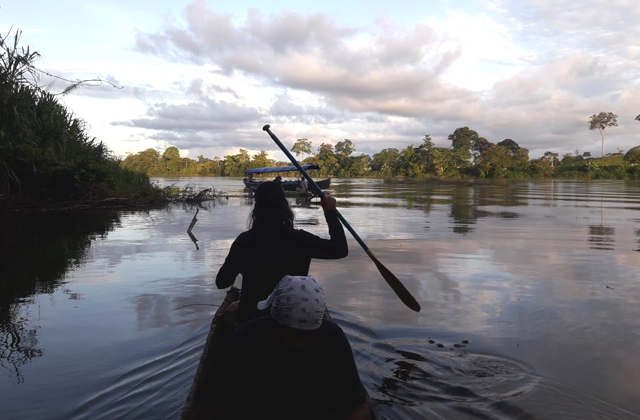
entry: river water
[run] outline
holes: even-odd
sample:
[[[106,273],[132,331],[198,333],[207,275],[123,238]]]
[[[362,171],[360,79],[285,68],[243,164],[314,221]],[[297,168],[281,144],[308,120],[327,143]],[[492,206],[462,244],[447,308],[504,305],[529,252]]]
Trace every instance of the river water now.
[[[331,189],[344,215],[382,262],[400,278],[424,308],[418,313],[411,312],[397,298],[352,237],[349,257],[336,261],[313,261],[311,271],[325,286],[330,313],[347,333],[364,383],[381,418],[455,418],[626,419],[640,416],[640,183],[567,181],[425,181],[364,179],[336,180]],[[215,307],[225,294],[215,288],[214,277],[235,237],[245,228],[252,201],[243,193],[241,179],[224,178],[158,179],[161,184],[212,186],[227,193],[228,198],[202,206],[194,231],[198,246],[185,233],[197,207],[179,204],[160,209],[137,211],[104,210],[96,211],[4,213],[0,229],[0,414],[3,419],[99,419],[132,418],[177,419],[193,377]],[[326,237],[326,226],[319,203],[292,198],[298,227]]]

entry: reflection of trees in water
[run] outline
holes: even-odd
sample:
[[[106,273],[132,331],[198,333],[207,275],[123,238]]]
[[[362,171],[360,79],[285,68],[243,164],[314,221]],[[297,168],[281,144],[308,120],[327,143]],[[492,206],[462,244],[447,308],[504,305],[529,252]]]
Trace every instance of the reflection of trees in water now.
[[[20,366],[30,362],[34,358],[40,357],[43,353],[42,349],[38,349],[37,332],[40,326],[28,315],[20,317],[20,309],[17,305],[13,305],[10,309],[10,322],[0,322],[0,366],[10,372],[10,375],[17,378],[18,383],[23,382],[23,378],[20,372]]]
[[[429,215],[435,206],[444,205],[449,206],[449,216],[452,221],[452,229],[455,233],[466,234],[473,232],[478,220],[484,218],[517,219],[521,214],[513,211],[490,211],[482,208],[486,206],[510,207],[527,206],[530,186],[524,182],[515,182],[508,180],[494,180],[490,182],[473,180],[395,179],[391,178],[372,185],[356,180],[333,185],[334,193],[340,197],[340,207],[401,207],[420,210]],[[371,198],[370,202],[349,201],[348,198]],[[428,221],[424,224],[424,230],[429,230],[431,227]]]
[[[456,186],[452,191],[452,201],[450,211],[450,216],[453,220],[453,232],[461,234],[466,234],[472,232],[474,229],[472,225],[474,225],[479,216],[478,211],[478,198],[477,189],[464,186]]]
[[[79,266],[85,260],[92,240],[104,236],[115,227],[119,220],[118,213],[114,211],[98,211],[62,212],[53,211],[49,212],[17,213],[3,213],[3,222],[0,226],[0,256],[3,262],[0,266],[0,344],[0,365],[8,370],[22,382],[19,367],[44,354],[42,349],[38,349],[37,332],[39,328],[37,321],[28,310],[28,305],[33,303],[35,295],[53,293],[64,281],[65,275],[71,268]],[[80,298],[77,294],[67,291],[71,299]]]
[[[602,250],[614,250],[614,243],[615,229],[609,226],[605,226],[604,197],[604,191],[601,189],[600,204],[600,225],[593,225],[589,226],[589,241],[591,249]]]
[[[449,192],[451,199],[450,217],[453,219],[453,232],[461,234],[466,234],[473,231],[478,219],[494,217],[504,219],[514,219],[519,217],[519,213],[508,211],[493,212],[482,209],[481,206],[500,206],[504,207],[527,206],[527,201],[522,199],[518,186],[510,183],[485,185],[483,184],[469,183],[455,185]]]
[[[591,249],[604,250],[614,250],[614,242],[615,230],[613,227],[598,225],[589,226],[589,241]]]

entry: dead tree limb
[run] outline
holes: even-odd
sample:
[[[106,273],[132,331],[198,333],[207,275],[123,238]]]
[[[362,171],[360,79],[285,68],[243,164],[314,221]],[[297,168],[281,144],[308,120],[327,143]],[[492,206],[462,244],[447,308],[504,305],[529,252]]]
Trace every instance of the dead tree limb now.
[[[187,230],[187,232],[190,238],[195,245],[196,246],[196,250],[199,250],[199,247],[197,243],[197,238],[193,235],[192,230],[198,220],[196,217],[199,211],[199,209],[197,206],[196,211],[196,212],[193,217],[191,222]]]

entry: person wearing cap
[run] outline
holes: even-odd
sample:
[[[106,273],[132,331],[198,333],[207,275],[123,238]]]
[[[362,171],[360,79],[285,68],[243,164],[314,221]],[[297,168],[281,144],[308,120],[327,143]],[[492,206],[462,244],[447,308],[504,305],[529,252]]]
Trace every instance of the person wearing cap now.
[[[268,315],[250,321],[237,328],[224,343],[208,377],[202,392],[206,392],[205,408],[212,417],[218,419],[324,419],[371,420],[371,414],[366,392],[360,380],[348,340],[340,327],[325,317],[325,295],[322,286],[311,276],[285,276],[266,300],[257,303],[260,309],[268,309]]]
[[[307,193],[308,191],[308,182],[303,176],[300,181],[299,185],[296,189],[297,192]]]
[[[337,216],[335,199],[327,195],[322,200],[322,205],[329,230],[330,239],[324,239],[305,231],[293,228],[294,215],[286,199],[281,185],[273,182],[262,182],[256,191],[254,207],[250,217],[250,229],[240,234],[234,242],[216,278],[216,286],[221,289],[232,286],[238,274],[242,274],[242,286],[237,319],[240,323],[265,314],[257,308],[257,303],[267,298],[281,279],[286,275],[308,276],[311,258],[330,259],[345,258],[348,254],[348,246],[343,228]]]

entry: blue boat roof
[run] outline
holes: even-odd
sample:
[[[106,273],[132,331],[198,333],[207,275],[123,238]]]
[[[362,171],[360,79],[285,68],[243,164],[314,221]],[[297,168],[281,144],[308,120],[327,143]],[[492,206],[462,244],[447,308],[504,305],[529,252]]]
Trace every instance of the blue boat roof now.
[[[260,174],[280,172],[288,172],[299,171],[295,166],[288,166],[286,167],[277,167],[261,168],[257,168],[249,169],[244,172],[246,174]],[[301,165],[306,170],[313,170],[320,169],[320,166],[315,164]]]

